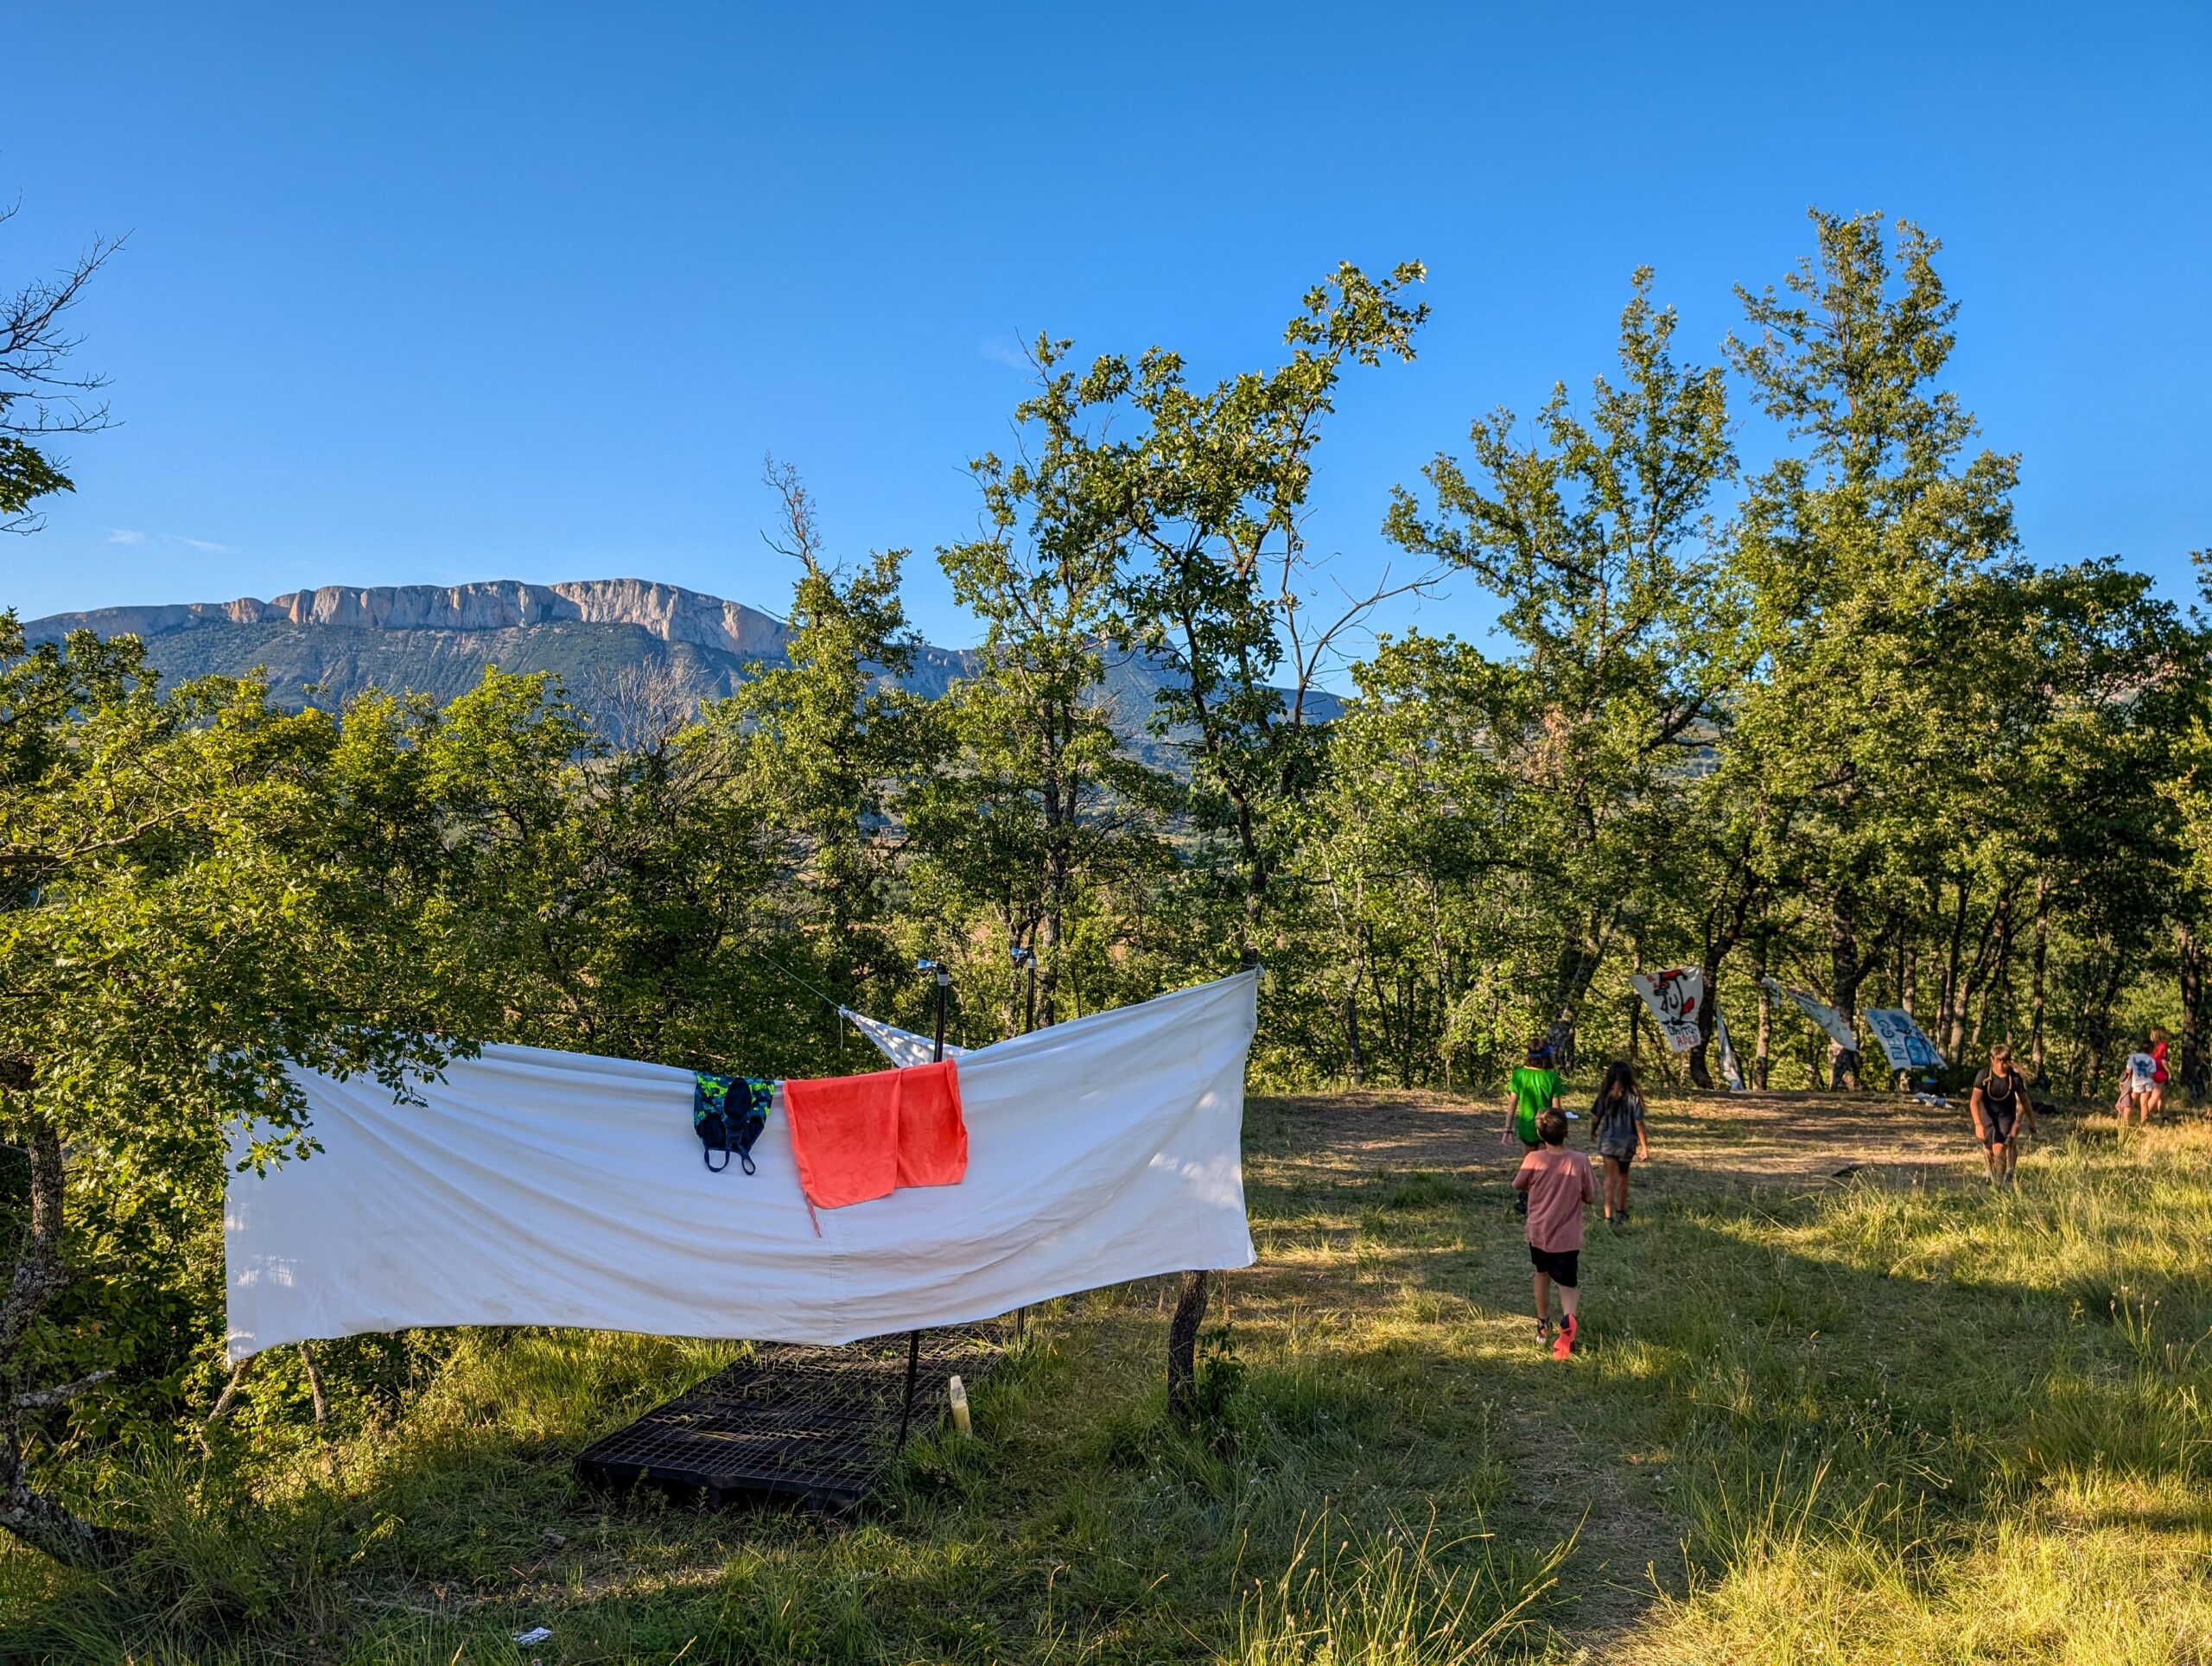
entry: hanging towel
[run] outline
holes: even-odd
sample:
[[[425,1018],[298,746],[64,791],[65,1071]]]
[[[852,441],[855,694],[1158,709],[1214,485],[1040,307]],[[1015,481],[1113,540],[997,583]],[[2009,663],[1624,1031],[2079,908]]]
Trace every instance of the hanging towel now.
[[[817,1208],[835,1208],[882,1197],[899,1187],[958,1185],[966,1173],[968,1152],[955,1060],[851,1077],[786,1081],[785,1106],[799,1179],[807,1199]]]

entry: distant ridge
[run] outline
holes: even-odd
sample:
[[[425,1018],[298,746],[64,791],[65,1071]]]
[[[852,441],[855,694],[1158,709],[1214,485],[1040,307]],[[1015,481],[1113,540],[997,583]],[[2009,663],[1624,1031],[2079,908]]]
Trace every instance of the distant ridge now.
[[[135,634],[145,640],[208,625],[286,625],[383,630],[499,631],[557,622],[636,626],[663,639],[749,655],[781,654],[786,633],[782,620],[742,604],[652,581],[613,579],[542,585],[504,579],[446,587],[423,585],[368,588],[327,586],[283,595],[266,601],[257,599],[102,609],[48,616],[27,626],[31,640],[50,639],[75,628],[92,628],[103,635]]]
[[[475,685],[487,664],[514,672],[552,671],[614,741],[628,741],[672,699],[684,709],[733,693],[757,665],[784,664],[789,632],[782,619],[741,603],[655,581],[620,578],[540,584],[504,579],[452,586],[322,587],[269,599],[114,607],[45,616],[25,625],[29,641],[55,640],[77,629],[142,639],[150,664],[171,681],[212,674],[241,676],[262,669],[277,704],[334,707],[371,687],[416,691],[447,701]],[[1148,660],[1109,654],[1104,686],[1116,728],[1135,748],[1164,764],[1172,760],[1145,729],[1163,673]],[[971,652],[923,645],[903,684],[932,698],[975,666]],[[1320,696],[1318,716],[1333,716],[1337,702]]]

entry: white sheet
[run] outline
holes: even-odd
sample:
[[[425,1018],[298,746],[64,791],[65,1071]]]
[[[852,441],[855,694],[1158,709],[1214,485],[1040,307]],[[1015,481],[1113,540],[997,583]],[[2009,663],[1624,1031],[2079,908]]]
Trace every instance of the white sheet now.
[[[922,1036],[842,1007],[837,1011],[895,1065],[902,1067],[930,1063],[937,1057],[933,1038]],[[955,1059],[966,1056],[966,1050],[947,1042],[943,1050],[943,1056]]]
[[[1724,1081],[1731,1092],[1746,1092],[1746,1082],[1733,1049],[1722,1010],[1716,998],[1712,1003],[1714,1039],[1718,1045]]]
[[[1844,1052],[1857,1052],[1859,1044],[1851,1027],[1846,1024],[1838,1012],[1806,992],[1783,985],[1770,976],[1761,980],[1770,991],[1792,1002]]]
[[[691,1076],[665,1066],[516,1046],[492,1046],[421,1090],[428,1105],[397,1104],[372,1082],[302,1075],[321,1153],[230,1181],[225,1213],[230,1358],[299,1340],[422,1326],[531,1324],[832,1345],[899,1330],[978,1320],[1062,1294],[1189,1268],[1242,1268],[1253,1261],[1240,1168],[1245,1055],[1255,1028],[1256,974],[1249,973],[978,1049],[959,1060],[970,1167],[959,1186],[907,1189],[809,1219],[780,1108],[755,1148],[758,1173],[707,1173],[690,1120]]]

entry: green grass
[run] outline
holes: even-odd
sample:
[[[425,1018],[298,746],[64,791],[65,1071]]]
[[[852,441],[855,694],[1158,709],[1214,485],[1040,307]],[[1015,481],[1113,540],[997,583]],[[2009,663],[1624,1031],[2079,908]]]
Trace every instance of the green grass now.
[[[1594,1224],[1585,1261],[1586,1349],[1560,1365],[1529,1339],[1526,1262],[1498,1164],[1364,1169],[1344,1154],[1300,1148],[1297,1122],[1257,1108],[1250,1193],[1262,1265],[1233,1278],[1206,1340],[1205,1418],[1188,1428],[1167,1416],[1159,1383],[1163,1288],[1128,1286],[1052,1305],[1030,1345],[976,1392],[976,1440],[924,1439],[860,1521],[837,1527],[782,1511],[711,1513],[579,1491],[567,1461],[579,1445],[731,1357],[730,1348],[532,1331],[464,1336],[427,1383],[402,1402],[348,1401],[327,1433],[281,1419],[227,1434],[209,1463],[193,1444],[118,1458],[97,1482],[103,1504],[149,1534],[140,1560],[102,1581],[65,1574],[20,1549],[0,1555],[0,1658],[79,1661],[1220,1661],[1271,1666],[1573,1659],[1687,1662],[2212,1662],[2212,1135],[2192,1128],[2119,1144],[2095,1129],[2032,1154],[2015,1186],[1734,1184],[1689,1127],[1654,1131],[1673,1154],[1638,1174],[1637,1225],[1618,1238]],[[556,1635],[525,1654],[508,1636],[541,1623]],[[1486,1110],[1468,1126],[1469,1152],[1496,1135]]]

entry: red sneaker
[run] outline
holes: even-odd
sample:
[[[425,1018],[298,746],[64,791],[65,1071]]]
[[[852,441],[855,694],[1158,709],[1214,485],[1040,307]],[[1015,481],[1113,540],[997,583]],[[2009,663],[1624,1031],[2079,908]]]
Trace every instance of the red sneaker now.
[[[1560,1328],[1553,1344],[1553,1356],[1555,1359],[1565,1360],[1570,1356],[1579,1329],[1576,1318],[1573,1315],[1567,1315],[1563,1318]]]

